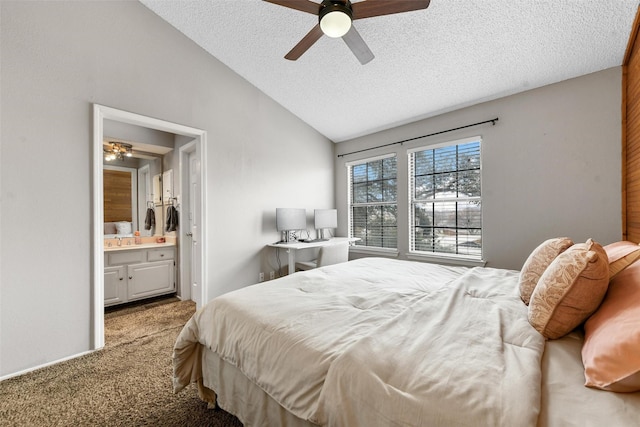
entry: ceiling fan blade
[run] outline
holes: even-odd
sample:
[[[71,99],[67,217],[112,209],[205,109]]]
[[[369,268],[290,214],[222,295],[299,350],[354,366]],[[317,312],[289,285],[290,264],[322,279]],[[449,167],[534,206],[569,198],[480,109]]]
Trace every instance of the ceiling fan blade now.
[[[320,4],[307,0],[263,0],[265,1],[274,4],[282,6],[300,11],[310,13],[315,15],[319,15]]]
[[[314,43],[318,41],[323,34],[319,24],[316,24],[302,39],[290,52],[285,55],[285,59],[295,61],[311,47]]]
[[[367,0],[352,4],[353,20],[367,18],[384,15],[413,11],[427,8],[430,4],[430,0],[400,0],[396,1],[380,0]]]
[[[354,54],[361,64],[364,65],[371,61],[375,57],[363,39],[357,31],[353,25],[352,25],[350,29],[342,38],[350,49]]]

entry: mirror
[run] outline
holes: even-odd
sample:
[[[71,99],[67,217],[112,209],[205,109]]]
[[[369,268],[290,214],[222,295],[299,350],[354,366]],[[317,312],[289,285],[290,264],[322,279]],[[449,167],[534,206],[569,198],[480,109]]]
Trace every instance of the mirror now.
[[[105,120],[104,124],[103,157],[103,194],[104,238],[125,237],[133,237],[134,231],[139,231],[141,236],[164,236],[165,209],[171,201],[173,178],[170,172],[173,148],[175,143],[175,135],[143,127]],[[118,155],[109,155],[114,152]]]
[[[104,238],[125,237],[133,237],[134,231],[140,231],[141,236],[148,236],[163,235],[163,213],[161,196],[163,192],[162,180],[158,179],[162,174],[162,161],[161,157],[150,159],[141,159],[133,157],[122,161],[105,161],[103,167],[103,190]]]
[[[138,229],[138,216],[135,208],[137,205],[137,170],[134,168],[129,168],[118,166],[104,165],[103,174],[103,202],[104,220],[105,224],[104,229],[105,238],[112,238],[117,236],[124,237],[129,237],[133,236],[133,232]]]

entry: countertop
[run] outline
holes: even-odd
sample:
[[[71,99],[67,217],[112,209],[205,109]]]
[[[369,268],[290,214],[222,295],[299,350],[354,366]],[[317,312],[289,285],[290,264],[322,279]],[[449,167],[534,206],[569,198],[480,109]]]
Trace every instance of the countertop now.
[[[134,244],[128,245],[124,244],[121,246],[113,245],[110,247],[104,245],[104,252],[109,252],[129,250],[146,249],[161,248],[172,247],[177,246],[172,242],[159,243],[151,242],[153,243]]]

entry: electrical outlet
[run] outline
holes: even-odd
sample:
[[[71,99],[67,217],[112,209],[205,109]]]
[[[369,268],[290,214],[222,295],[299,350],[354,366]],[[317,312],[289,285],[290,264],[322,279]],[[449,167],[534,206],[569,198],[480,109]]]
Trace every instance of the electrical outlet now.
[[[259,282],[263,282],[264,280],[264,274],[265,273],[261,272],[259,274]]]
[[[275,272],[273,271],[271,271],[269,275],[269,280],[273,280],[275,277]]]

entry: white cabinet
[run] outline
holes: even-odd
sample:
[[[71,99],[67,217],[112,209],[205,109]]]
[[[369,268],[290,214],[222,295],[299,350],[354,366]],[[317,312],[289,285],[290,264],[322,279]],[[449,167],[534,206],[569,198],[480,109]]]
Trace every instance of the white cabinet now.
[[[174,260],[162,261],[128,265],[128,294],[127,296],[129,301],[145,298],[161,294],[173,292],[175,288]]]
[[[127,293],[126,287],[124,266],[118,266],[114,267],[105,267],[104,272],[104,298],[105,306],[119,304],[125,302]]]
[[[175,276],[175,246],[158,248],[144,249],[135,248],[112,251],[105,251],[104,286],[104,296],[105,306],[109,306],[164,294],[176,292]]]

